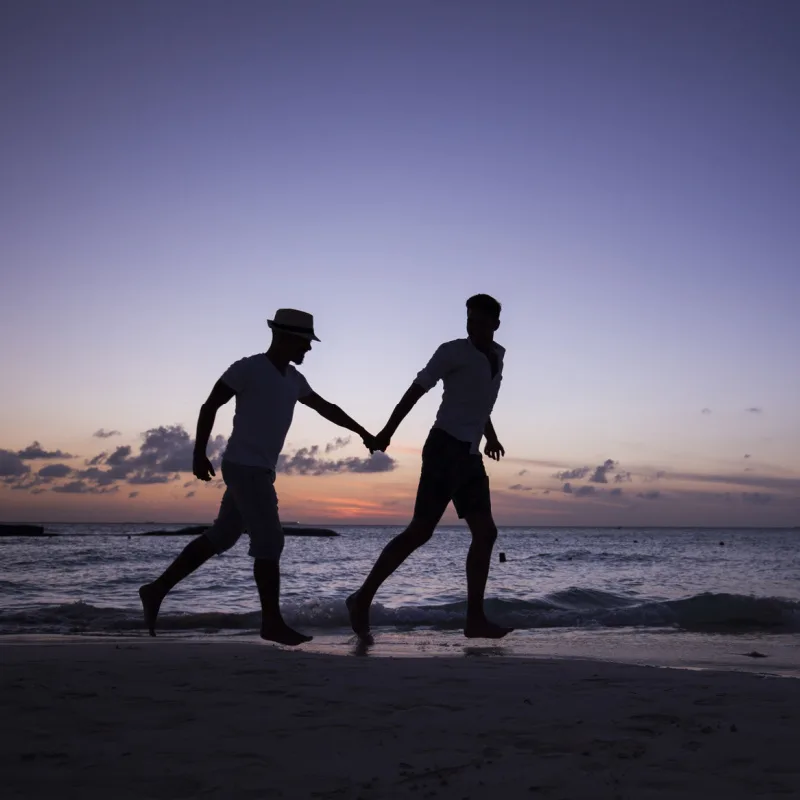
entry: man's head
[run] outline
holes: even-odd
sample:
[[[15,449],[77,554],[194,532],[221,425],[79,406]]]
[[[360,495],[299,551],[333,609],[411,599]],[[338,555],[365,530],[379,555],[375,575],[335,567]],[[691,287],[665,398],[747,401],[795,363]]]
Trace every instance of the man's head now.
[[[494,298],[486,294],[478,294],[471,297],[466,301],[467,315],[467,331],[470,338],[479,343],[491,342],[495,331],[499,328],[500,320],[501,304]]]
[[[319,341],[314,332],[312,315],[295,309],[278,309],[273,320],[268,320],[268,324],[273,332],[272,349],[280,352],[288,361],[301,364],[306,353],[312,349],[311,341]]]
[[[311,341],[309,339],[299,336],[282,332],[277,330],[273,330],[271,352],[275,352],[281,355],[288,361],[297,364],[302,364],[306,353],[310,351],[312,347]]]

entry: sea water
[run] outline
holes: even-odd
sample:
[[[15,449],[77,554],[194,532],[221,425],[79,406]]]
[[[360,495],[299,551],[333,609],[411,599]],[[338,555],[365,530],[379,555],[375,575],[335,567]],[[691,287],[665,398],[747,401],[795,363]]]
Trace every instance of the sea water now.
[[[402,529],[395,527],[339,526],[333,538],[287,537],[282,563],[282,604],[287,622],[316,636],[310,648],[334,653],[367,652],[376,655],[462,655],[599,658],[667,666],[731,668],[790,675],[800,675],[800,530],[750,529],[634,529],[501,527],[487,587],[487,612],[492,619],[517,629],[501,642],[465,639],[461,633],[465,609],[465,559],[471,536],[464,527],[443,527],[384,584],[377,596],[371,617],[377,643],[368,651],[357,645],[349,630],[344,600],[360,583],[387,541]],[[0,633],[9,641],[32,636],[144,636],[137,587],[157,577],[190,539],[183,537],[145,537],[139,533],[164,526],[133,524],[47,524],[48,538],[0,538]],[[231,551],[208,562],[166,598],[158,621],[161,637],[231,637],[258,642],[259,608],[245,536]]]

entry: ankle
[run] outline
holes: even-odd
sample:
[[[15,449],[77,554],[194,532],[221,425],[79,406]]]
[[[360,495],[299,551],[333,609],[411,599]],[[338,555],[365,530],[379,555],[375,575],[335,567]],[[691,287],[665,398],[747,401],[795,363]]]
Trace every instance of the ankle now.
[[[369,608],[373,601],[375,592],[367,591],[362,587],[355,592],[353,596],[355,603],[360,607],[364,607]]]

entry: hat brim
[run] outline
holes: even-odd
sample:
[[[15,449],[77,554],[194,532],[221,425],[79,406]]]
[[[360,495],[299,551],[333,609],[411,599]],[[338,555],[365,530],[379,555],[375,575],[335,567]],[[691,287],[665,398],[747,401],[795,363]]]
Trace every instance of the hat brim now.
[[[296,327],[283,325],[279,323],[275,323],[274,320],[267,320],[269,328],[275,330],[312,341],[322,341],[314,334],[313,330],[297,328]]]

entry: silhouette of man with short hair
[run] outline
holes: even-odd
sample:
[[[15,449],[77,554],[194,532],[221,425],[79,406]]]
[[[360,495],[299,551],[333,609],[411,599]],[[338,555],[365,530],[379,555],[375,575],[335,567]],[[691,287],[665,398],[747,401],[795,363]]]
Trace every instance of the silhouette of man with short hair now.
[[[468,596],[465,635],[471,638],[501,638],[512,630],[489,621],[484,613],[484,593],[497,530],[492,516],[489,483],[479,448],[482,436],[487,438],[484,453],[497,461],[505,452],[497,437],[490,417],[502,380],[504,348],[493,340],[500,323],[501,304],[489,295],[479,294],[467,299],[467,337],[442,344],[402,397],[382,431],[374,439],[374,447],[385,451],[399,425],[420,398],[441,379],[444,385],[444,393],[435,422],[422,450],[422,467],[412,521],[406,529],[387,544],[361,587],[347,598],[347,605],[353,630],[362,639],[370,639],[369,609],[378,588],[414,551],[430,539],[451,499],[459,516],[466,521],[473,536],[466,563]]]

